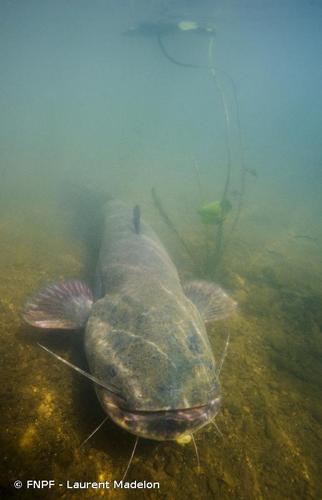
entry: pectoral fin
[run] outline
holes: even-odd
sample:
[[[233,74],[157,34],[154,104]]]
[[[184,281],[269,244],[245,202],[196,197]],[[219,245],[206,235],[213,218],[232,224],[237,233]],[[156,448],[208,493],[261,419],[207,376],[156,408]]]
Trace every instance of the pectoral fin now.
[[[85,283],[77,280],[71,280],[49,285],[40,290],[34,295],[28,299],[24,308],[22,315],[25,321],[30,324],[37,327],[51,329],[65,329],[69,330],[78,329],[84,326],[88,318],[94,299],[91,291]]]
[[[183,288],[186,295],[196,306],[205,322],[208,322],[226,318],[236,309],[237,303],[231,298],[227,294],[221,287],[213,283],[204,281],[190,281]]]

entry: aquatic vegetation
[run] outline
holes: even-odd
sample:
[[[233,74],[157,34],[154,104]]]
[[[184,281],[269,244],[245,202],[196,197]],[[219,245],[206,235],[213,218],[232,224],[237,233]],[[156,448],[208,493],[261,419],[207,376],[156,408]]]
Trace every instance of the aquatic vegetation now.
[[[201,220],[203,224],[217,225],[224,222],[225,218],[232,208],[231,202],[227,199],[221,201],[215,201],[211,203],[205,205],[201,207],[198,211],[199,215],[201,216]]]

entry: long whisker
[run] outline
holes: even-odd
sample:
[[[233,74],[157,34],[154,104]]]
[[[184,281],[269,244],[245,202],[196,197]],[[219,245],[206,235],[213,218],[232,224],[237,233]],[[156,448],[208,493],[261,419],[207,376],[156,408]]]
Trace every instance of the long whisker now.
[[[217,432],[222,439],[224,438],[224,437],[217,424],[215,421],[215,420],[214,418],[212,422],[214,426],[215,427]]]
[[[84,446],[89,440],[103,425],[108,419],[108,417],[105,417],[103,420],[93,431],[81,444],[80,447]]]
[[[57,359],[74,370],[93,382],[99,386],[102,387],[111,393],[115,395],[121,399],[124,400],[124,398],[120,395],[118,390],[117,389],[106,384],[102,381],[101,381],[94,376],[78,367],[74,365],[68,361],[52,351],[46,347],[39,343],[38,344],[39,346]]]
[[[230,339],[230,335],[228,332],[226,343],[221,358],[217,371],[216,375],[218,379],[222,369],[223,365],[227,352],[229,344]]]
[[[199,455],[195,439],[194,438],[193,434],[191,434],[192,441],[194,446],[197,460],[198,472],[200,472],[200,464]]]
[[[135,442],[130,459],[127,466],[122,478],[122,480],[123,482],[127,474],[133,459],[135,452],[139,439],[139,438],[137,435]]]

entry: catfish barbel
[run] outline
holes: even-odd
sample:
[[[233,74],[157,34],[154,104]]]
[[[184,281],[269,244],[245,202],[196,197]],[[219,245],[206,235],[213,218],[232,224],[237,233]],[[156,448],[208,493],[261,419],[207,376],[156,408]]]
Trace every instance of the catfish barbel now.
[[[203,281],[193,281],[182,287],[176,268],[156,234],[141,218],[138,205],[132,210],[120,201],[110,200],[103,206],[104,228],[95,277],[95,295],[83,282],[74,280],[49,285],[38,292],[27,301],[23,316],[28,323],[41,328],[64,329],[78,329],[85,327],[84,345],[90,373],[85,372],[54,354],[59,359],[89,378],[94,382],[98,398],[105,412],[114,422],[134,435],[155,440],[178,440],[192,434],[212,420],[218,411],[221,401],[218,371],[206,331],[205,322],[227,317],[236,308],[236,303],[217,285]]]

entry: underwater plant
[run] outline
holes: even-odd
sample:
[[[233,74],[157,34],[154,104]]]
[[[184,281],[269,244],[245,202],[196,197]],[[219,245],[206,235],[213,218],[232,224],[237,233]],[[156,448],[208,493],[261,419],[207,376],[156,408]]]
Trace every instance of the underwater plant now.
[[[227,199],[220,201],[215,201],[208,204],[203,205],[202,207],[197,210],[201,218],[202,223],[208,225],[217,225],[224,222],[225,218],[232,208],[232,203]]]
[[[227,214],[232,210],[232,205],[228,198],[230,191],[233,166],[232,155],[233,132],[232,127],[232,105],[234,110],[234,120],[237,134],[235,138],[238,151],[240,174],[240,187],[237,193],[236,208],[234,217],[231,223],[231,233],[235,230],[238,224],[242,209],[245,192],[247,174],[255,175],[246,166],[244,162],[238,97],[236,85],[232,77],[225,71],[218,68],[214,61],[215,25],[200,26],[195,21],[181,20],[176,26],[179,32],[196,32],[209,35],[208,52],[208,64],[198,64],[180,61],[172,56],[164,44],[164,38],[170,31],[154,30],[162,54],[172,63],[178,66],[195,69],[207,69],[219,95],[224,113],[225,127],[225,139],[227,155],[226,172],[226,177],[221,200],[214,201],[199,208],[198,212],[203,226],[216,226],[216,231],[213,237],[215,244],[215,251],[209,253],[208,243],[206,241],[206,268],[215,273],[223,255],[224,241],[224,226]],[[164,220],[185,248],[190,257],[194,260],[186,244],[170,220],[168,216],[164,217],[164,210],[159,208],[152,191],[155,204]],[[194,165],[197,174],[200,199],[202,192],[199,168],[196,161]],[[226,83],[230,85],[231,96],[230,100],[227,92]]]

